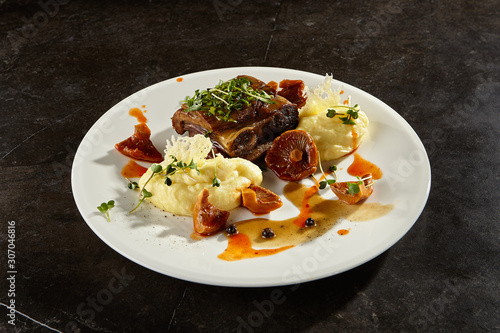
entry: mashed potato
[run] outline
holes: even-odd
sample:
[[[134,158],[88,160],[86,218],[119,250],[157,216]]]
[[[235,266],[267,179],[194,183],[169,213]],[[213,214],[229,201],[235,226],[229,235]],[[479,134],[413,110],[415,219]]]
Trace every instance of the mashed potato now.
[[[338,115],[332,118],[326,117],[327,109],[337,106],[342,105],[339,91],[333,90],[331,85],[332,77],[327,75],[323,83],[316,88],[312,90],[306,88],[307,102],[305,106],[300,110],[298,129],[307,131],[314,139],[322,161],[327,161],[339,158],[351,152],[357,148],[361,142],[362,137],[367,133],[369,121],[365,113],[361,111],[358,112],[358,119],[353,119],[356,125],[347,125],[342,123]],[[339,107],[335,108],[339,113],[347,109]]]
[[[171,143],[167,141],[167,148],[165,152],[165,159],[161,164],[164,169],[172,162],[172,155],[188,164],[193,160],[197,165],[200,175],[194,170],[177,171],[174,175],[168,177],[173,181],[169,187],[165,183],[165,176],[156,175],[147,183],[146,188],[153,195],[147,199],[160,209],[179,215],[191,216],[198,194],[206,187],[210,192],[209,200],[212,204],[223,210],[230,210],[239,206],[241,202],[241,189],[247,187],[251,184],[260,185],[262,181],[262,173],[259,167],[247,160],[239,158],[226,159],[219,155],[214,159],[204,159],[212,148],[211,140],[201,135],[197,135],[191,138],[181,137],[176,140],[173,137]],[[150,168],[138,181],[141,188],[152,173]],[[212,187],[212,181],[216,167],[217,178],[221,181],[220,187]]]

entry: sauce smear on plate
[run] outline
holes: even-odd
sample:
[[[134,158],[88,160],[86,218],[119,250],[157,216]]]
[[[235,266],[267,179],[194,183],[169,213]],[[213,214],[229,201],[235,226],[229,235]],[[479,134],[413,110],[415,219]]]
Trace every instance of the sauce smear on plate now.
[[[371,162],[362,158],[359,154],[355,153],[354,156],[354,160],[352,164],[348,167],[347,171],[350,175],[361,177],[371,172],[373,179],[381,179],[383,174],[380,168]]]
[[[364,203],[360,205],[348,205],[338,200],[331,200],[325,199],[319,194],[316,186],[307,187],[299,183],[291,182],[284,187],[284,196],[300,210],[299,215],[285,220],[272,220],[264,218],[255,218],[235,223],[239,234],[231,236],[227,236],[229,240],[227,249],[217,257],[224,260],[232,261],[274,254],[315,239],[328,231],[341,219],[345,219],[355,222],[368,221],[385,215],[393,209],[393,205],[385,205],[378,203]],[[305,217],[314,219],[317,226],[307,227],[298,225],[294,222]],[[271,228],[277,237],[267,239],[261,238],[263,228]],[[264,250],[274,251],[276,252],[261,252]],[[309,212],[310,216],[305,216],[305,212]]]
[[[228,248],[222,253],[218,257],[221,259],[228,261],[234,261],[243,259],[259,257],[271,255],[275,254],[293,247],[293,245],[286,246],[278,248],[268,249],[256,249],[252,248],[252,243],[249,237],[245,234],[240,234],[234,235],[229,237],[228,244]]]
[[[347,235],[349,233],[349,229],[341,229],[337,231],[338,234],[342,236],[345,235]]]
[[[144,167],[132,160],[131,160],[122,168],[121,175],[126,178],[140,178],[148,169]]]
[[[145,123],[147,122],[147,118],[144,116],[143,111],[142,111],[138,108],[131,108],[129,111],[129,115],[136,117],[139,123]]]

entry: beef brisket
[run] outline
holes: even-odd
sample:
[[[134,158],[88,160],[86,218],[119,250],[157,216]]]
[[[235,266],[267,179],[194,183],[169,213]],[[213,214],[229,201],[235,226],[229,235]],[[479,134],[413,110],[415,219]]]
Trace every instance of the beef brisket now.
[[[263,155],[270,146],[275,138],[285,131],[296,128],[298,124],[298,106],[290,102],[285,98],[277,94],[274,87],[250,76],[245,76],[251,83],[252,88],[265,91],[272,96],[272,104],[259,101],[254,101],[247,107],[240,110],[232,111],[230,115],[233,121],[223,121],[214,116],[202,111],[186,111],[186,104],[177,110],[172,118],[172,124],[178,135],[186,132],[191,136],[198,134],[204,134],[210,138],[216,151],[228,157],[239,157],[254,161]]]

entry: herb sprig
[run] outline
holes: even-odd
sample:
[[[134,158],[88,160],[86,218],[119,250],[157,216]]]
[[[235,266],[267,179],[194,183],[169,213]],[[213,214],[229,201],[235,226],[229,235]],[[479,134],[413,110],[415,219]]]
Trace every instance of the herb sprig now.
[[[329,171],[334,175],[334,179],[328,179],[326,174],[323,171],[320,162],[320,170],[323,175],[325,178],[325,180],[319,182],[319,189],[323,189],[335,183],[337,178],[335,171],[337,170],[337,167],[334,165],[329,167]]]
[[[193,97],[187,96],[184,101],[187,107],[185,110],[186,112],[195,111],[202,111],[216,117],[220,120],[227,121],[236,121],[230,117],[231,111],[240,110],[249,105],[255,101],[261,101],[265,103],[271,104],[275,103],[269,94],[262,90],[256,90],[252,88],[250,80],[244,77],[232,79],[228,81],[221,81],[214,88],[203,90],[196,90]]]
[[[106,203],[107,202],[104,202],[99,206],[97,208],[100,212],[104,214],[108,222],[110,222],[110,218],[109,211],[113,208],[115,203],[114,200],[111,200]]]
[[[152,196],[152,193],[146,190],[145,188],[146,186],[153,177],[155,175],[160,173],[163,169],[161,165],[154,163],[153,163],[150,168],[152,171],[151,175],[148,178],[140,189],[139,198],[140,199],[138,203],[129,213],[130,214],[137,210],[142,203],[145,199]],[[130,181],[128,186],[130,189],[134,189],[137,187]],[[132,187],[130,184],[132,183]]]
[[[197,166],[197,162],[196,164],[192,158],[189,164],[179,160],[174,156],[172,155],[169,156],[172,157],[172,162],[166,167],[164,173],[162,174],[166,177],[165,182],[166,185],[169,186],[173,183],[170,177],[178,171],[180,171],[184,172],[187,176],[191,178],[188,174],[187,175],[186,169],[191,169],[197,171],[197,174],[200,175],[200,172]]]
[[[140,198],[139,203],[128,213],[133,213],[142,203],[145,199],[152,196],[152,193],[148,191],[144,188],[143,188],[140,195]]]
[[[327,117],[332,118],[336,116],[337,115],[344,115],[344,117],[339,117],[340,120],[342,120],[342,124],[352,125],[356,124],[354,120],[352,119],[358,119],[359,115],[360,108],[358,104],[357,104],[353,106],[354,107],[344,105],[340,105],[332,107],[327,109]],[[343,112],[335,109],[335,108],[340,109],[338,108],[348,109]]]
[[[319,151],[318,153],[318,162],[320,171],[323,176],[325,180],[318,182],[315,180],[318,185],[319,185],[319,189],[323,189],[327,186],[331,185],[335,183],[337,179],[337,176],[335,172],[337,169],[336,165],[333,165],[329,167],[329,171],[333,174],[334,178],[335,179],[328,179],[322,168],[320,154],[319,156]]]

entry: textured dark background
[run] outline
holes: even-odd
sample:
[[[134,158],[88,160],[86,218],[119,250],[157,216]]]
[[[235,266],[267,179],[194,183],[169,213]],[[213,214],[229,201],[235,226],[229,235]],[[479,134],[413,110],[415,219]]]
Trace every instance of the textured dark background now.
[[[15,327],[7,324],[7,309],[1,305],[0,332],[52,332],[46,325],[61,332],[238,332],[348,332],[393,331],[415,332],[500,331],[500,244],[499,181],[500,3],[495,0],[402,1],[398,0],[364,1],[250,1],[234,0],[161,2],[157,1],[10,1],[0,0],[0,126],[1,303],[7,303],[7,221],[16,220],[16,247],[17,255],[16,308],[34,321],[18,313]],[[428,203],[415,225],[403,239],[379,257],[349,272],[294,287],[246,289],[206,286],[170,278],[141,267],[113,251],[94,234],[80,216],[71,193],[70,173],[74,153],[88,128],[111,106],[138,90],[163,80],[207,69],[249,65],[293,68],[321,74],[333,73],[335,78],[363,89],[390,105],[410,123],[425,144],[432,167],[432,186]],[[104,307],[81,307],[105,289],[118,271],[127,274],[126,286]],[[284,293],[284,302],[271,308],[261,308],[275,291]],[[255,327],[241,325],[241,321],[253,322]]]

